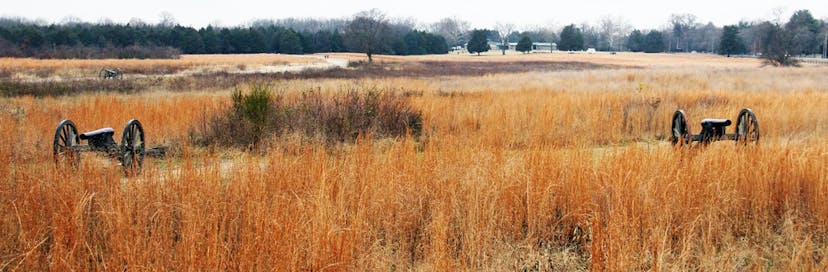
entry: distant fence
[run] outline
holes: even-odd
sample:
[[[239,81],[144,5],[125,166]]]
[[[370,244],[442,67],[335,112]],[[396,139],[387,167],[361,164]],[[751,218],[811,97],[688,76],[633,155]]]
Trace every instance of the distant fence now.
[[[823,65],[828,65],[828,58],[822,58],[818,55],[810,55],[812,56],[804,57],[795,57],[795,59],[802,63],[816,64]],[[746,58],[760,58],[759,56],[755,55],[731,55],[731,57]]]
[[[828,65],[828,59],[822,58],[798,58],[796,59],[803,63],[817,64]]]

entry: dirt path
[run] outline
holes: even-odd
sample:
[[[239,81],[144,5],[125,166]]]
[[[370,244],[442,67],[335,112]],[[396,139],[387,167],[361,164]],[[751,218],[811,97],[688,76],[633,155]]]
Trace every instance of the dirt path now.
[[[255,68],[235,71],[230,71],[230,73],[246,74],[261,73],[269,73],[292,72],[298,72],[310,69],[325,69],[346,67],[348,64],[348,60],[344,59],[339,59],[316,55],[310,55],[306,56],[300,56],[306,58],[312,58],[325,61],[323,62],[296,64],[280,65],[256,67]]]
[[[200,66],[170,74],[124,74],[122,79],[166,78],[173,78],[191,76],[199,73],[225,71],[232,74],[249,74],[293,72],[299,72],[312,69],[326,69],[347,67],[348,63],[347,59],[334,58],[317,55],[303,55],[297,57],[317,59],[322,61],[309,63],[297,63],[282,65],[271,65],[257,66],[241,69],[233,67],[220,67]],[[52,82],[65,82],[70,81],[93,80],[100,79],[96,76],[90,76],[86,77],[62,77],[32,78],[22,79],[23,82],[29,83]]]

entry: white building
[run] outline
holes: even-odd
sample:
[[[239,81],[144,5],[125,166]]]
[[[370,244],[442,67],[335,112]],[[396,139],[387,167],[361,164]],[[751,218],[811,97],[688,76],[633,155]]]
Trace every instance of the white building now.
[[[532,52],[551,52],[557,50],[557,46],[556,43],[540,42],[533,42],[532,45]],[[509,50],[516,50],[517,43],[509,43]]]
[[[551,52],[557,50],[557,43],[541,42],[532,42],[532,52]],[[487,44],[489,45],[490,51],[496,51],[500,50],[501,43],[492,41],[488,41]],[[508,45],[508,50],[516,50],[517,43],[511,42]],[[467,44],[466,45],[462,48],[466,48]]]

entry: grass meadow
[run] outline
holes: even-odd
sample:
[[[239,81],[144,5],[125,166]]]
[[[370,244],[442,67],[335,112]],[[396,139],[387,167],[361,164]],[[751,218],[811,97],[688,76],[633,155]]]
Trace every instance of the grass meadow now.
[[[99,76],[101,69],[113,69],[117,68],[127,75],[141,74],[145,75],[152,74],[166,74],[177,73],[191,70],[195,72],[217,68],[242,70],[254,67],[277,65],[300,64],[319,62],[314,58],[276,54],[251,54],[231,55],[183,55],[178,59],[44,59],[22,58],[0,58],[0,79],[11,78],[20,80],[53,79],[95,78]]]
[[[376,57],[379,61],[493,61],[556,60],[625,65],[621,68],[486,74],[482,76],[452,76],[274,80],[272,92],[290,100],[311,89],[328,96],[344,90],[369,89],[402,94],[424,118],[420,137],[375,138],[362,134],[357,140],[333,144],[296,135],[269,137],[257,150],[192,145],[191,130],[211,115],[231,107],[231,90],[155,90],[125,94],[89,92],[66,96],[0,96],[0,270],[98,270],[455,271],[631,271],[648,270],[755,271],[824,270],[828,265],[828,85],[828,67],[762,68],[758,61],[701,55],[587,54],[491,55],[483,56]],[[147,158],[142,173],[127,178],[115,160],[85,152],[79,168],[54,165],[51,147],[56,124],[68,117],[83,131],[112,126],[117,140],[126,121],[135,117],[143,123],[148,146],[169,145],[171,153],[164,159]],[[669,142],[671,114],[680,107],[687,112],[692,133],[700,133],[699,120],[708,117],[734,118],[746,106],[757,114],[762,135],[758,144],[738,145],[727,140],[704,147],[674,148]],[[330,57],[356,58],[360,56],[334,54]]]

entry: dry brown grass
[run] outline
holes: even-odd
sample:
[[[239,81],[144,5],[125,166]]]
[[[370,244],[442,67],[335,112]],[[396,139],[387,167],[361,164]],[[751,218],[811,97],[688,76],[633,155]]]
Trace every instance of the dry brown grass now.
[[[754,68],[762,65],[761,60],[746,58],[727,58],[722,56],[706,54],[654,54],[623,52],[619,52],[614,55],[606,52],[600,52],[592,54],[581,52],[571,54],[566,52],[542,53],[525,54],[512,52],[502,55],[500,51],[491,51],[478,56],[464,54],[405,56],[375,55],[375,60],[382,62],[436,61],[469,62],[485,61],[490,62],[525,62],[529,61],[542,62],[584,62],[602,65],[611,65],[635,67],[662,68],[691,67],[700,67],[709,68],[713,67],[726,68]],[[330,57],[346,59],[350,61],[367,61],[365,54],[351,53],[334,53]]]
[[[230,55],[183,55],[178,59],[43,59],[21,58],[0,58],[0,70],[9,75],[24,78],[32,76],[45,77],[53,75],[72,78],[83,75],[90,77],[95,77],[101,68],[118,68],[128,74],[162,74],[178,72],[186,69],[224,67],[239,69],[244,69],[252,67],[295,64],[319,62],[319,59],[301,56],[276,54],[232,54]]]
[[[0,98],[0,122],[7,130],[0,137],[0,269],[25,270],[113,269],[118,270],[483,270],[507,271],[640,270],[825,270],[828,245],[828,106],[826,68],[782,69],[711,66],[532,73],[470,77],[401,78],[362,80],[302,80],[277,83],[285,90],[371,88],[406,93],[424,116],[424,136],[418,143],[409,138],[378,140],[365,139],[334,147],[288,138],[271,140],[265,155],[229,150],[196,149],[186,146],[187,130],[205,114],[229,107],[229,91],[87,95],[57,98]],[[53,168],[50,141],[61,118],[71,118],[84,130],[113,125],[117,131],[131,117],[143,121],[150,146],[164,143],[182,145],[176,156],[146,164],[141,176],[125,178],[116,164],[86,153],[80,169]],[[678,106],[687,110],[695,134],[701,117],[733,118],[741,107],[750,107],[757,113],[763,134],[759,145],[743,147],[723,141],[702,149],[676,150],[660,138],[667,136],[670,116]]]

